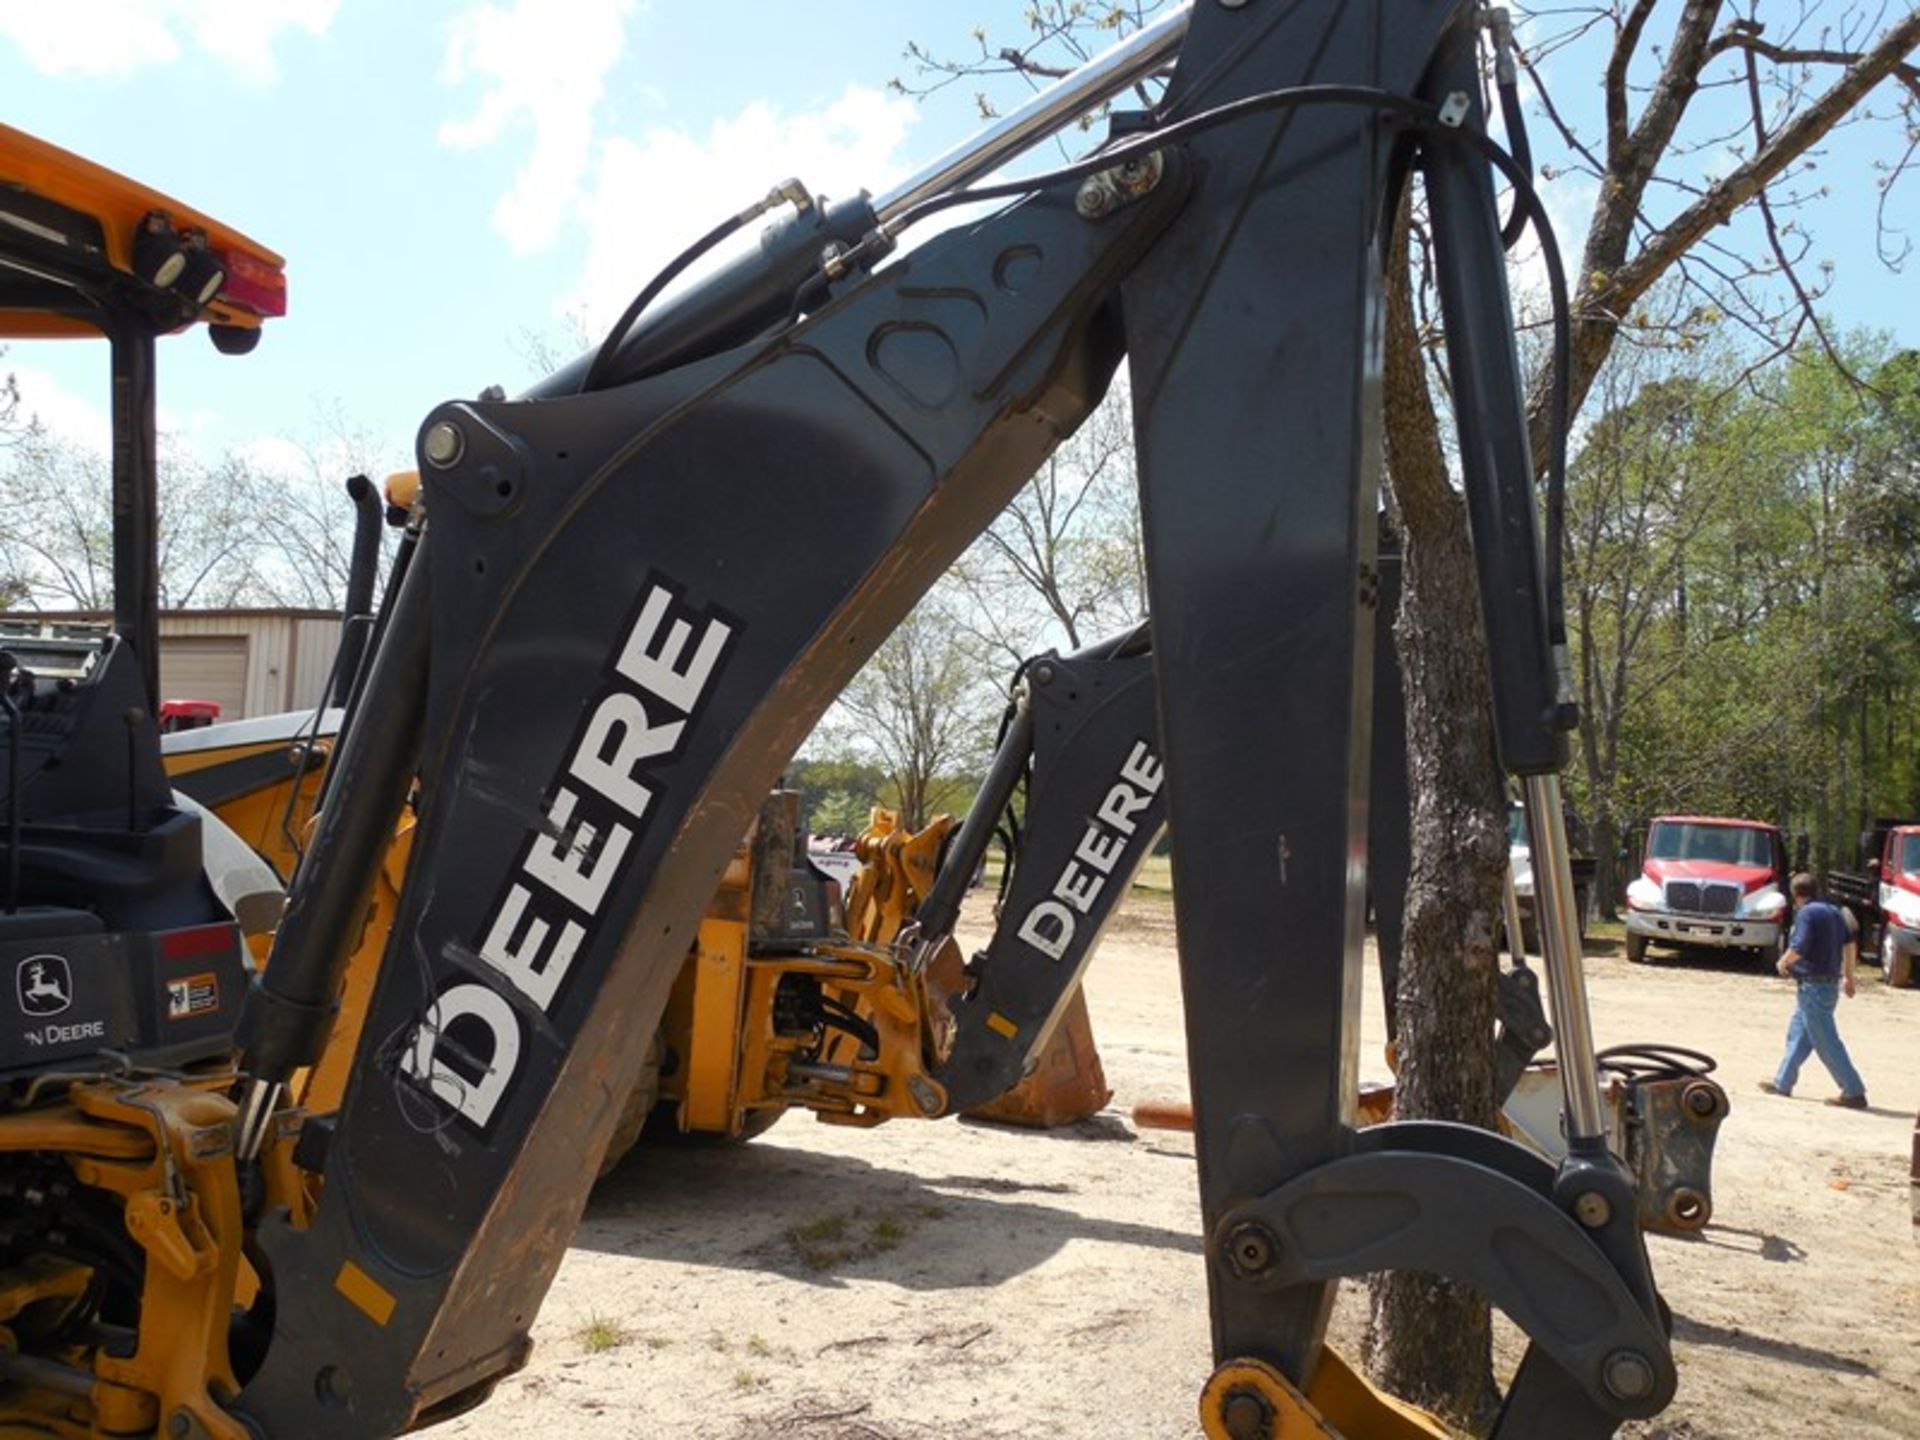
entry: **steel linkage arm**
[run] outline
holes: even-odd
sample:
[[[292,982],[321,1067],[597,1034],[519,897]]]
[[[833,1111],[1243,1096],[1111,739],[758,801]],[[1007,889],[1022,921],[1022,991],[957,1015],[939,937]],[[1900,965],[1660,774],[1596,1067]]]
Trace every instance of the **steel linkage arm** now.
[[[992,940],[969,964],[969,988],[950,1005],[955,1026],[952,1050],[933,1072],[948,1092],[947,1111],[956,1114],[989,1102],[1015,1086],[1045,1044],[1094,954],[1100,934],[1129,891],[1133,877],[1165,828],[1165,785],[1156,732],[1153,671],[1144,624],[1126,635],[1067,656],[1043,655],[1025,666],[1026,690],[981,794],[946,859],[920,919],[928,945],[945,938],[957,907],[943,898],[970,878],[984,850],[984,835],[1004,807],[1009,790],[993,778],[1032,768],[1018,855]]]
[[[1309,1194],[1355,1196],[1353,1122],[1367,799],[1383,270],[1399,166],[1417,151],[1433,211],[1465,479],[1486,600],[1504,757],[1511,768],[1549,776],[1561,752],[1525,421],[1487,158],[1446,131],[1479,127],[1473,6],[1310,2],[1199,7],[1158,122],[1166,129],[1193,115],[1311,84],[1343,101],[1255,114],[1190,141],[1195,190],[1180,223],[1129,278],[1124,294],[1142,485],[1198,1153],[1217,1360],[1261,1362],[1305,1390],[1317,1371],[1337,1262],[1305,1264],[1278,1228],[1264,1265],[1235,1257],[1239,1219]],[[1602,1434],[1670,1394],[1672,1370],[1625,1176],[1602,1155],[1584,1157],[1551,1181],[1510,1188],[1508,1219],[1542,1246],[1547,1266],[1607,1275],[1622,1362],[1607,1369],[1550,1324],[1529,1329],[1535,1346],[1509,1401],[1514,1417],[1553,1414],[1556,1434]],[[1509,1142],[1450,1129],[1394,1150],[1394,1132],[1367,1142],[1366,1180],[1399,1189],[1401,1230],[1386,1216],[1368,1260],[1462,1274],[1487,1235],[1441,1222],[1427,1193],[1472,1187]],[[1562,1048],[1577,1054],[1585,1030],[1577,970],[1548,950]],[[1208,1426],[1257,1434],[1274,1397],[1217,1388]],[[1231,794],[1236,825],[1212,825],[1212,805]]]

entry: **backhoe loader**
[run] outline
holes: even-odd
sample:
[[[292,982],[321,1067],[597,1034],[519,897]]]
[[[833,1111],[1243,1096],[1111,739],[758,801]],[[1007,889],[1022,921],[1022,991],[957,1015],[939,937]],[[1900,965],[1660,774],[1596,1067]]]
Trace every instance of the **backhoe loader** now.
[[[201,865],[212,823],[171,795],[154,731],[152,340],[199,319],[236,350],[271,309],[235,289],[274,259],[161,196],[107,203],[9,131],[0,224],[0,318],[51,313],[110,336],[128,441],[116,447],[116,631],[82,682],[60,687],[6,666],[8,871],[0,966],[16,980],[0,1050],[0,1429],[22,1435],[391,1436],[475,1406],[527,1357],[529,1329],[637,1082],[690,945],[729,946],[771,1032],[766,1072],[814,1094],[941,1112],[994,1085],[1050,1006],[1157,805],[1175,836],[1174,878],[1215,1368],[1199,1391],[1208,1436],[1440,1435],[1435,1423],[1372,1392],[1323,1341],[1334,1284],[1383,1267],[1436,1270],[1481,1289],[1530,1338],[1495,1433],[1598,1437],[1669,1402],[1676,1373],[1627,1173],[1606,1145],[1559,800],[1567,706],[1557,559],[1566,408],[1561,392],[1543,543],[1507,293],[1496,175],[1559,269],[1527,172],[1488,137],[1479,70],[1482,8],[1449,0],[1199,0],[1165,14],[897,186],[831,202],[788,180],[716,227],[645,286],[598,347],[513,400],[492,389],[432,409],[416,440],[421,482],[265,965],[250,968],[230,906]],[[1524,785],[1568,1146],[1557,1166],[1493,1133],[1431,1123],[1354,1126],[1357,999],[1367,855],[1382,263],[1400,195],[1416,172],[1426,191],[1503,765]],[[855,887],[844,925],[803,863],[777,889],[734,871],[733,915],[704,920],[781,769],[850,676],[1101,394],[1123,357],[1131,368],[1152,633],[1033,673],[1025,745],[1002,745],[991,787],[1069,770],[1046,750],[1122,695],[1150,695],[1151,728],[1122,727],[1057,850],[1033,840],[942,1044],[929,994],[980,839],[964,822],[905,924],[869,926],[897,897]],[[990,178],[1009,160],[1165,73],[1151,107],[1111,114],[1107,142],[1085,159],[1013,181]],[[346,994],[371,902],[411,820],[384,949],[361,995]],[[667,295],[708,248],[776,210],[757,248]],[[906,251],[914,227],[959,204],[988,208]],[[777,823],[756,828],[768,878],[788,856]],[[330,1110],[302,1103],[329,1065],[344,1087]]]
[[[941,815],[916,834],[904,831],[896,814],[879,809],[855,845],[854,877],[844,889],[819,873],[805,849],[795,792],[776,790],[762,807],[708,906],[600,1169],[612,1170],[646,1131],[658,1139],[745,1140],[764,1132],[789,1108],[807,1109],[830,1124],[873,1125],[894,1117],[953,1113],[911,1093],[901,1050],[932,1061],[948,1053],[961,1030],[982,1022],[968,1006],[972,984],[956,945],[945,945],[926,970],[924,1009],[905,1030],[860,1018],[883,1008],[858,985],[827,998],[819,992],[816,947],[829,933],[887,950],[901,940],[933,887],[939,859],[957,833],[955,816]],[[351,653],[344,644],[330,708],[219,724],[162,738],[163,761],[176,790],[226,823],[275,873],[249,872],[275,894],[297,867],[325,771],[351,699]],[[989,1080],[967,1087],[967,1114],[1049,1128],[1088,1117],[1109,1099],[1078,981],[1101,931],[1164,825],[1163,807],[1154,804],[1109,863],[1106,887],[1072,935],[1046,949],[1044,1007],[998,1041]],[[346,973],[337,1028],[352,1035],[385,946],[412,835],[411,814],[403,816],[377,882],[369,919]],[[1075,721],[1068,744],[1108,749],[1153,729],[1146,664],[1136,662],[1119,708],[1093,707]],[[1061,746],[1049,745],[1039,772],[1046,810],[1026,809],[1028,825],[1000,829],[1011,853],[1014,833],[1044,836],[1055,814],[1077,829],[1104,796],[1072,794],[1054,779]],[[798,1019],[805,1034],[836,1030],[858,1039],[856,1073],[791,1071],[786,1040]],[[300,1083],[301,1105],[330,1114],[344,1090],[351,1044],[340,1043]],[[1032,728],[1021,720],[1036,688],[1023,679],[1006,719],[1013,749],[1004,772],[1031,788]],[[279,907],[252,903],[246,909],[265,918],[248,939],[262,961]],[[989,790],[976,836],[984,840],[1012,795]],[[1041,665],[1049,683],[1070,661],[1050,653],[1020,668],[1022,676]],[[361,504],[359,535],[376,534],[381,507]],[[373,618],[349,604],[342,619],[348,638]],[[371,493],[362,476],[348,486],[357,499]],[[356,546],[370,570],[377,552]],[[411,495],[413,476],[392,481]]]

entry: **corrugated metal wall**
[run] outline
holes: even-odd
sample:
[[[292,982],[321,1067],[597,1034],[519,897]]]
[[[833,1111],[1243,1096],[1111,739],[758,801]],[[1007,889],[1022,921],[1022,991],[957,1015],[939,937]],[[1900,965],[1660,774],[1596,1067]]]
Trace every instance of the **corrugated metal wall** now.
[[[235,713],[226,705],[231,689],[221,696],[179,696],[168,693],[161,698],[220,698],[223,721],[313,707],[322,700],[339,642],[338,617],[319,610],[210,610],[163,612],[161,619],[162,670],[179,672],[180,666],[168,665],[168,641],[177,638],[187,642],[179,659],[187,660],[186,674],[197,673],[184,651],[193,651],[198,659],[215,650],[230,655],[236,647],[245,651],[245,674],[240,713]],[[105,616],[75,612],[19,612],[17,618],[37,621],[104,620]]]
[[[308,708],[319,703],[327,688],[340,640],[339,618],[332,616],[317,617],[301,616],[291,619],[294,658],[290,670],[290,694],[294,697],[287,708]]]
[[[161,625],[163,656],[169,636],[244,636],[248,651],[245,710],[242,716],[222,715],[223,720],[313,707],[321,701],[340,637],[337,617],[320,612],[294,611],[185,611],[162,614]]]

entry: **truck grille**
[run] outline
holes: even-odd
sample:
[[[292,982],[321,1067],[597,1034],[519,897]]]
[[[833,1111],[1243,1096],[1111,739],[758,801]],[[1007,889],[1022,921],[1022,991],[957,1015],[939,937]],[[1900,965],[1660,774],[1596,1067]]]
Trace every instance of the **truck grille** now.
[[[1727,883],[1701,882],[1676,880],[1666,883],[1666,896],[1668,907],[1673,910],[1704,915],[1731,916],[1735,914],[1742,891],[1740,886]]]

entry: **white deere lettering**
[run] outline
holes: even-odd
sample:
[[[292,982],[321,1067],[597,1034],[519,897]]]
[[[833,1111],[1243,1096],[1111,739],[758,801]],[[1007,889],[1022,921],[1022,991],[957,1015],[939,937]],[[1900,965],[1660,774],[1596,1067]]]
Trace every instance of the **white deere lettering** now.
[[[1060,960],[1074,933],[1075,924],[1072,912],[1057,900],[1043,900],[1035,905],[1024,917],[1018,932],[1019,938],[1052,960]]]
[[[599,703],[568,768],[571,775],[636,818],[645,814],[651,804],[652,786],[636,772],[646,761],[674,753],[685,729],[682,720],[655,726],[649,719],[647,709],[636,694],[615,690]]]
[[[554,926],[542,918],[526,916],[533,893],[521,884],[512,885],[500,907],[479,952],[481,958],[544,1011],[549,1008],[586,932],[572,919],[563,922],[551,948],[546,945]]]
[[[1029,908],[1017,931],[1018,938],[1055,962],[1064,957],[1076,934],[1079,917],[1088,916],[1139,827],[1135,816],[1150,806],[1162,783],[1164,771],[1146,742],[1137,741],[1087,826],[1078,846],[1052,887],[1051,895]]]
[[[650,591],[618,661],[619,672],[643,690],[684,713],[692,713],[704,693],[731,635],[730,627],[710,620],[693,654],[683,666],[676,663],[685,652],[693,629],[687,621],[675,618],[662,639],[662,627],[668,613],[671,592],[657,586]]]
[[[518,1062],[521,1041],[518,1022],[507,999],[484,985],[468,983],[455,985],[437,999],[401,1060],[401,1072],[423,1083],[430,1094],[477,1125],[484,1126],[502,1096]],[[465,1039],[449,1044],[451,1027],[461,1020],[476,1022],[490,1034],[490,1043],[483,1054]],[[463,1034],[471,1036],[473,1025],[462,1026]]]
[[[400,1068],[437,1099],[477,1127],[486,1128],[509,1090],[523,1054],[520,1020],[504,986],[545,1014],[556,1004],[575,959],[592,938],[596,919],[651,817],[662,783],[650,770],[681,752],[688,721],[712,686],[735,630],[717,618],[689,614],[668,586],[654,584],[644,594],[637,617],[615,653],[610,687],[594,699],[591,714],[548,788],[545,822],[527,837],[515,875],[485,926],[476,950],[486,969],[445,988],[415,1032]],[[444,1042],[448,1027],[461,1020],[491,1032],[489,1058],[480,1061],[472,1044]],[[500,987],[481,982],[489,971]]]
[[[559,838],[536,837],[524,865],[527,874],[548,886],[590,915],[596,912],[625,854],[632,833],[625,825],[613,824],[595,856],[589,855],[599,832],[589,822],[572,823],[578,797],[563,786],[548,807],[548,818]]]

